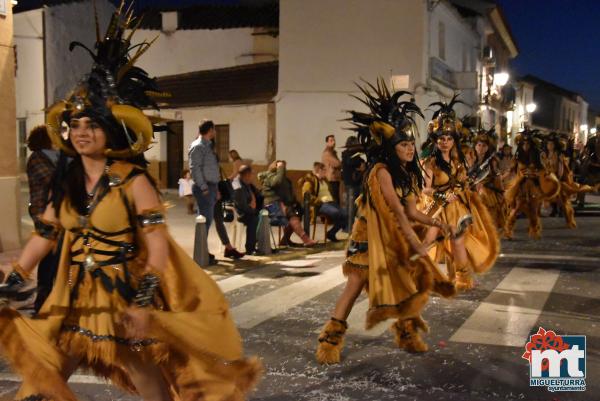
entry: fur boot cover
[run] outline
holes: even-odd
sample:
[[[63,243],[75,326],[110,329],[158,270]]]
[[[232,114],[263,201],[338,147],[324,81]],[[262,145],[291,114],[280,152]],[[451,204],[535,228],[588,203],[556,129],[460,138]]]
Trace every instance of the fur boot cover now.
[[[318,339],[319,342],[316,354],[317,361],[322,364],[335,364],[340,362],[341,351],[342,351],[344,344],[344,335],[348,327],[347,322],[342,320],[336,319],[332,317],[323,329]]]

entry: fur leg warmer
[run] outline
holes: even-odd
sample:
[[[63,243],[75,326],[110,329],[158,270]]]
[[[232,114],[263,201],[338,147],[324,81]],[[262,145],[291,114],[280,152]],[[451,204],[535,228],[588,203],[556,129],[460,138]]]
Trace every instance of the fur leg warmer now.
[[[402,320],[399,320],[391,326],[391,329],[394,334],[394,339],[398,347],[412,353],[428,352],[428,346],[422,338],[418,330],[428,332],[429,328],[423,319],[419,317]]]
[[[318,338],[318,342],[319,342],[316,354],[317,361],[322,364],[335,364],[340,362],[341,352],[344,345],[344,335],[348,327],[347,322],[343,320],[336,319],[332,317],[324,327]]]

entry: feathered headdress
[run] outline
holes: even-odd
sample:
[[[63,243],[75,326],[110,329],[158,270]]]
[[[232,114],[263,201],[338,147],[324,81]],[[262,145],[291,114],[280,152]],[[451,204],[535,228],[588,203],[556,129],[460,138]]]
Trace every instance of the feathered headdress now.
[[[449,103],[439,102],[430,103],[429,107],[436,106],[439,108],[434,112],[430,126],[430,130],[434,136],[460,134],[463,127],[462,121],[456,117],[456,113],[454,109],[454,106],[459,103],[464,104],[461,100],[457,100],[460,94],[455,94]]]
[[[486,143],[490,149],[496,149],[498,137],[494,127],[489,130],[480,129],[475,137],[474,143],[481,142]]]
[[[83,48],[93,59],[92,71],[86,75],[66,99],[56,103],[47,110],[47,122],[48,130],[54,144],[68,154],[74,154],[74,150],[69,140],[62,137],[61,132],[64,123],[68,124],[73,116],[87,116],[96,121],[113,135],[122,135],[129,146],[106,150],[107,157],[125,158],[135,156],[147,150],[153,138],[153,127],[149,118],[142,112],[141,108],[158,108],[152,97],[165,96],[159,92],[154,78],[149,77],[146,71],[134,65],[141,55],[146,52],[153,42],[144,42],[131,46],[131,39],[142,20],[134,18],[131,5],[124,12],[125,0],[120,5],[113,14],[105,34],[101,36],[95,4],[96,36],[95,53],[80,42],[74,41],[68,46],[71,51],[77,47]],[[130,30],[129,34],[125,36],[126,30]]]
[[[553,142],[555,146],[555,150],[559,153],[565,152],[568,146],[569,136],[565,134],[555,132],[551,132],[542,137],[544,143]]]
[[[391,147],[402,141],[413,141],[417,132],[414,118],[415,114],[423,117],[421,110],[412,100],[400,100],[405,96],[412,96],[411,92],[401,91],[391,93],[382,78],[378,78],[377,87],[365,81],[365,86],[356,85],[365,97],[363,98],[351,95],[369,108],[369,114],[355,111],[348,111],[352,116],[344,121],[350,121],[353,126],[350,130],[355,131],[360,142],[367,153],[377,152],[386,146]]]
[[[530,128],[526,127],[522,130],[524,131],[519,132],[515,138],[515,143],[520,146],[525,142],[529,142],[531,145],[535,146],[539,149],[541,147],[543,136],[538,129],[531,130]]]

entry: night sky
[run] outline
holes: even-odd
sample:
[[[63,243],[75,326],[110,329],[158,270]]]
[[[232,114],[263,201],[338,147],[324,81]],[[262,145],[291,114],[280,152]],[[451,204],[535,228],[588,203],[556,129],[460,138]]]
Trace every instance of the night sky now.
[[[596,112],[600,112],[600,0],[497,0],[503,9],[520,51],[518,57],[512,62],[513,72],[519,76],[531,74],[582,95]]]
[[[520,51],[519,55],[512,63],[513,75],[520,76],[531,74],[582,95],[594,110],[600,111],[600,0],[497,0],[503,9]],[[149,7],[178,7],[199,4],[252,4],[263,3],[270,0],[136,0],[136,8]],[[19,3],[35,2],[37,0],[23,0]],[[111,0],[116,3],[120,0]]]

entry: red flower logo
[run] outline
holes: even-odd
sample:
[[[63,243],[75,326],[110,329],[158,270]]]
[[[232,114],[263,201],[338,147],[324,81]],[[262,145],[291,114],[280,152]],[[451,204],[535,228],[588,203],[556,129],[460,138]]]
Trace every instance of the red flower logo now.
[[[551,349],[555,350],[559,353],[570,348],[570,345],[564,342],[562,337],[551,330],[546,331],[544,328],[540,327],[535,335],[531,336],[530,341],[525,346],[525,352],[522,356],[522,358],[528,360],[531,364],[531,354],[533,350],[538,350],[542,352],[545,350]],[[542,371],[547,371],[549,366],[549,361],[545,358],[542,362]],[[562,359],[561,363],[565,361]]]

